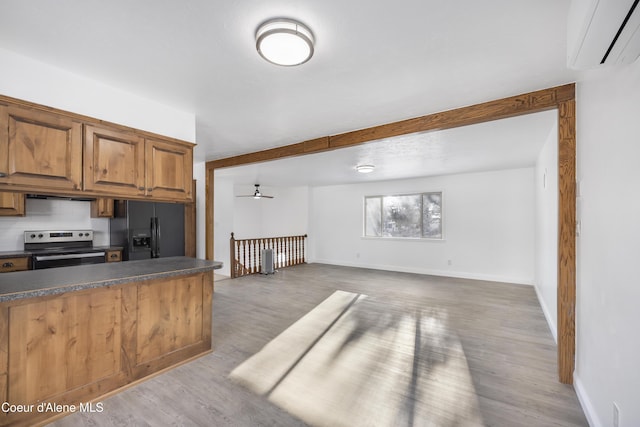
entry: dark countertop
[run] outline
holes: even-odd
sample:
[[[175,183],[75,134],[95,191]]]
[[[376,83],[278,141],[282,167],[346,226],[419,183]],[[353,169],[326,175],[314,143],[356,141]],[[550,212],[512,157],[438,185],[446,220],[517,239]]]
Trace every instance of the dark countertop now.
[[[1,251],[0,254],[0,259],[6,258],[10,258],[27,257],[31,256],[31,253],[23,251]]]
[[[221,268],[222,262],[205,260],[187,257],[168,257],[147,260],[107,263],[5,273],[0,274],[0,302],[49,295],[53,295],[73,291],[96,288],[132,282],[198,273]]]

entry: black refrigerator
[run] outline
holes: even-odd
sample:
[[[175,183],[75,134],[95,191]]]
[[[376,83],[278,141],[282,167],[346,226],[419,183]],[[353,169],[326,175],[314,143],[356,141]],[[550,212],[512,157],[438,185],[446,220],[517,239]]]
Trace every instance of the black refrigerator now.
[[[110,246],[123,246],[123,260],[136,260],[185,255],[184,205],[177,203],[167,203],[120,200],[115,201],[114,217],[110,221]]]

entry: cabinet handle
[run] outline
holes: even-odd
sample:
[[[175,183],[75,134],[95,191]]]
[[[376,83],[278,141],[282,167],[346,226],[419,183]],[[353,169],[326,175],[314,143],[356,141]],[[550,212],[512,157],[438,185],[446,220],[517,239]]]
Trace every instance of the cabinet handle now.
[[[110,255],[110,258],[117,258],[118,256],[118,254],[114,253]]]
[[[7,175],[6,173],[2,172],[0,172],[0,178],[6,177]]]
[[[138,187],[138,190],[143,191],[145,190],[145,188],[143,185],[142,187]]]
[[[2,264],[2,267],[5,268],[9,268],[14,267],[14,263],[12,262],[6,262]]]

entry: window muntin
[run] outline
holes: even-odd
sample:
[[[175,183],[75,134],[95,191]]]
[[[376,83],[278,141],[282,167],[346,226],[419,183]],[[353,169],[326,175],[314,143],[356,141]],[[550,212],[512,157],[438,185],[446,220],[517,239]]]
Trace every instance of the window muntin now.
[[[365,196],[365,224],[364,231],[366,237],[420,238],[429,239],[442,239],[442,192],[436,192],[383,196]]]

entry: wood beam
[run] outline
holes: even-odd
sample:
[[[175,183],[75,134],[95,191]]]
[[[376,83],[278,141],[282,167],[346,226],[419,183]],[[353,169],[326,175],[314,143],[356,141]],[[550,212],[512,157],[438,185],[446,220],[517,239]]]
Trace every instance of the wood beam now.
[[[293,144],[206,162],[207,169],[215,169],[269,161],[289,157],[322,152],[345,147],[358,145],[380,139],[420,132],[440,130],[475,124],[557,108],[558,104],[574,98],[575,90],[575,84],[569,84],[552,88],[487,102],[382,125],[331,136],[327,136]]]

